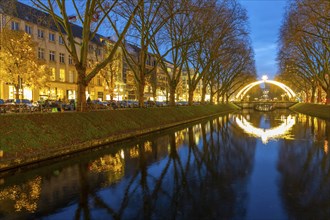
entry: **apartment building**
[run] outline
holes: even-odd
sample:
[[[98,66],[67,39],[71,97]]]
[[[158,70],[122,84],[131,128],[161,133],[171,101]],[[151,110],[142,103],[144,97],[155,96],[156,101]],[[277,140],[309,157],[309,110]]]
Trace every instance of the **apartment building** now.
[[[6,1],[0,1],[0,30],[5,27],[14,30],[19,30],[24,31],[32,37],[33,41],[37,42],[38,46],[36,48],[38,59],[44,60],[51,69],[52,74],[47,84],[44,88],[32,89],[23,85],[23,94],[24,98],[34,100],[51,99],[49,100],[68,99],[75,99],[77,90],[77,73],[74,66],[72,58],[64,46],[64,40],[52,25],[51,19],[49,15],[22,3],[16,2],[8,7],[4,2]],[[109,99],[114,91],[110,89],[109,80],[110,74],[114,74],[117,81],[123,81],[123,67],[121,59],[118,59],[112,63],[112,70],[116,64],[116,74],[108,72],[97,75],[90,83],[86,91],[86,95],[92,99],[99,99],[104,100]],[[89,58],[88,65],[90,68],[99,60],[103,59],[107,52],[107,43],[111,43],[111,40],[103,36],[97,34],[89,45]],[[14,86],[8,84],[0,79],[0,98],[5,99],[15,98],[16,92]],[[81,42],[82,31],[81,27],[73,24],[73,33],[77,42]],[[121,51],[119,48],[118,52],[120,55]],[[110,67],[104,70],[109,70]],[[79,47],[77,47],[79,53]],[[117,89],[122,90],[122,88]]]
[[[51,25],[52,21],[49,15],[35,8],[16,1],[8,1],[0,0],[0,30],[5,27],[14,30],[19,30],[24,31],[32,37],[33,41],[37,42],[36,52],[39,59],[45,61],[51,69],[52,74],[45,87],[33,89],[23,84],[23,94],[24,98],[32,100],[42,100],[75,99],[77,95],[77,73],[74,66],[72,58],[65,48],[63,39],[57,31],[56,27]],[[86,96],[92,99],[109,100],[114,100],[137,99],[135,80],[133,71],[129,67],[124,58],[122,48],[119,48],[116,53],[115,59],[97,75],[93,78],[86,90]],[[154,69],[144,89],[146,100],[152,100],[163,101],[168,100],[168,94],[167,75],[157,65],[155,57],[150,53],[147,58],[146,65],[147,70]],[[97,61],[104,59],[114,42],[111,38],[96,34],[89,45],[89,58],[88,67],[92,68]],[[13,85],[8,84],[0,79],[0,99],[7,99],[15,98],[16,91]],[[82,31],[82,27],[73,24],[73,33],[77,42],[81,42]],[[127,44],[128,50],[138,59],[141,49],[133,44]],[[11,2],[10,7],[8,7],[9,2]]]

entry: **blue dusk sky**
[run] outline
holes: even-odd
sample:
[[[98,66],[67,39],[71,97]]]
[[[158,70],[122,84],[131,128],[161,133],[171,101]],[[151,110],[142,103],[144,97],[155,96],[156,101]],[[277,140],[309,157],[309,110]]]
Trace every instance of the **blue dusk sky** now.
[[[278,48],[277,43],[279,34],[279,30],[284,17],[285,9],[286,3],[287,5],[287,0],[239,0],[240,4],[246,9],[249,18],[250,34],[254,51],[257,71],[259,78],[263,75],[267,75],[272,80],[276,74],[278,70],[276,56]]]

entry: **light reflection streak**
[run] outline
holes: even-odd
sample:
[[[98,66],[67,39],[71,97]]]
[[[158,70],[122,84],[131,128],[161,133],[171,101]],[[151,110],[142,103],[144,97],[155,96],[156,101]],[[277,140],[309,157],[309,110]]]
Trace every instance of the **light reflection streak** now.
[[[324,151],[326,155],[328,152],[328,142],[329,141],[325,140],[324,145]]]
[[[286,135],[291,128],[295,123],[295,117],[294,117],[290,115],[286,118],[281,117],[282,124],[276,127],[268,129],[264,129],[255,127],[249,122],[244,118],[240,119],[241,118],[236,117],[236,122],[240,128],[242,128],[245,132],[254,136],[257,137],[261,138],[262,142],[262,143],[267,144],[270,139],[274,139]]]

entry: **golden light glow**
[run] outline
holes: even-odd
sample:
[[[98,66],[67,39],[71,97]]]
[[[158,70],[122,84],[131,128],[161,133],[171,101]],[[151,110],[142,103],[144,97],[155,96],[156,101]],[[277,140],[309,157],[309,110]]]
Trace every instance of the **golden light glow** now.
[[[113,156],[114,155],[106,155],[94,161],[90,164],[89,169],[90,171],[98,173],[108,171],[123,173],[124,169],[124,166],[123,161],[120,155],[120,153],[118,153]]]
[[[152,152],[152,143],[150,141],[146,141],[144,144],[144,151],[147,152]]]
[[[291,128],[295,123],[295,117],[294,117],[290,115],[286,118],[281,118],[282,124],[279,126],[270,129],[266,129],[260,128],[255,127],[243,117],[241,119],[237,117],[236,118],[236,122],[240,128],[242,128],[245,132],[254,136],[257,137],[261,138],[262,141],[265,145],[271,139],[282,137],[287,134]]]
[[[255,86],[260,84],[263,83],[269,83],[277,86],[284,90],[287,94],[289,98],[292,98],[296,96],[296,95],[289,87],[282,83],[272,80],[268,80],[268,78],[269,77],[265,76],[265,79],[263,75],[263,80],[258,81],[251,83],[246,86],[241,90],[239,91],[235,97],[236,99],[243,98],[247,92]]]
[[[132,158],[138,158],[139,156],[139,151],[138,146],[136,146],[132,148],[129,150],[129,157]]]
[[[38,177],[35,178],[21,185],[14,185],[10,187],[0,190],[0,202],[3,202],[10,205],[6,207],[10,209],[12,204],[13,206],[14,211],[19,212],[25,210],[32,213],[36,211],[38,206],[39,199],[41,194],[41,186],[42,178],[38,176]]]
[[[324,145],[324,150],[325,154],[328,154],[328,142],[326,139]]]

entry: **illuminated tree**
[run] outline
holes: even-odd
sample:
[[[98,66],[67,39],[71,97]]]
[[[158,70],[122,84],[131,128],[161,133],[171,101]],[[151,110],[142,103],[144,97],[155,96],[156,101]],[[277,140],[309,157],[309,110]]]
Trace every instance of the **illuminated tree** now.
[[[51,74],[49,68],[37,58],[36,43],[32,41],[31,36],[22,31],[15,31],[5,28],[1,30],[0,53],[0,78],[9,85],[13,85],[16,91],[16,99],[19,99],[19,91],[26,87],[34,88],[35,87],[44,87]]]

